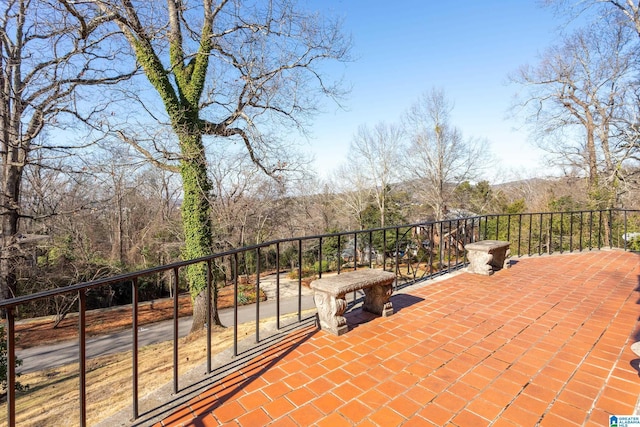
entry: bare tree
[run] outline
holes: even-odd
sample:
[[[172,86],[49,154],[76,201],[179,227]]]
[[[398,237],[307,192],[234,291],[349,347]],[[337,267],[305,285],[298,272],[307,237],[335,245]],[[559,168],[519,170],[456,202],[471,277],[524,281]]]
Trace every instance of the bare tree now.
[[[209,174],[213,185],[210,197],[210,201],[214,222],[214,243],[216,250],[222,251],[249,244],[260,243],[269,239],[274,227],[269,227],[279,216],[274,212],[283,196],[284,186],[280,183],[264,175],[245,153],[230,149],[230,147],[221,146],[216,148],[215,155],[218,161],[209,168]]]
[[[73,2],[51,0],[47,1],[10,0],[0,3],[0,158],[2,164],[2,176],[0,180],[0,213],[2,217],[2,233],[0,263],[0,298],[8,298],[13,295],[15,287],[14,257],[20,228],[20,219],[25,215],[21,207],[21,194],[24,172],[31,162],[35,152],[47,149],[58,157],[63,155],[74,145],[68,142],[60,146],[53,146],[48,139],[38,139],[46,127],[65,127],[64,117],[69,115],[86,118],[105,106],[97,93],[90,104],[80,96],[79,89],[97,85],[115,83],[130,77],[135,70],[135,63],[128,72],[108,65],[116,58],[122,58],[126,53],[115,50],[109,42],[112,36],[99,25],[109,17],[80,13]]]
[[[354,165],[349,168],[352,175],[347,181],[355,184],[364,182],[365,186],[369,186],[374,195],[374,200],[380,215],[380,226],[384,228],[388,196],[391,189],[391,184],[397,182],[401,175],[401,159],[404,143],[402,129],[398,126],[381,122],[370,128],[365,125],[361,125],[352,140],[349,151],[347,161]]]
[[[129,222],[128,262],[138,266],[149,267],[179,260],[179,248],[183,238],[180,216],[180,183],[177,175],[152,166],[147,165],[134,177],[135,191],[130,191],[127,203],[130,209]]]
[[[324,234],[338,226],[338,219],[336,215],[336,209],[333,203],[335,189],[332,184],[324,183],[311,173],[301,179],[288,183],[285,194],[278,204],[279,217],[277,223],[272,224],[277,228],[279,237],[291,237]]]
[[[538,65],[522,67],[512,80],[526,87],[526,97],[520,102],[535,132],[538,145],[553,155],[555,163],[573,170],[584,171],[589,180],[587,189],[593,200],[603,203],[605,207],[615,207],[624,189],[624,183],[629,177],[628,170],[638,159],[640,152],[632,125],[637,123],[636,75],[638,68],[638,43],[630,30],[613,18],[604,18],[596,24],[578,31],[544,53]]]
[[[578,16],[584,14],[588,11],[594,9],[603,17],[617,16],[622,17],[635,32],[640,36],[640,3],[633,0],[544,0],[542,4],[555,7],[559,12],[564,13],[568,12],[571,17]]]
[[[182,218],[185,236],[184,259],[195,259],[209,254],[212,249],[212,228],[209,199],[212,185],[207,169],[206,143],[241,143],[253,162],[265,173],[275,177],[296,166],[296,159],[286,147],[290,141],[283,137],[283,126],[304,130],[306,118],[317,108],[316,96],[339,96],[338,86],[331,85],[319,66],[327,60],[345,60],[350,43],[343,38],[339,23],[324,19],[319,14],[302,10],[289,0],[264,2],[220,1],[207,0],[197,1],[168,0],[165,7],[146,2],[91,0],[92,4],[106,16],[112,17],[141,65],[154,92],[153,96],[164,106],[164,112],[156,112],[148,96],[139,98],[147,112],[153,112],[162,123],[170,126],[177,141],[176,148],[169,150],[150,139],[144,145],[137,136],[123,129],[120,136],[135,147],[153,163],[181,172],[183,188]],[[206,323],[206,265],[198,265],[186,270],[194,306],[193,330],[200,329]]]
[[[149,165],[132,148],[117,141],[112,141],[108,144],[103,142],[93,150],[93,156],[87,159],[87,169],[94,177],[94,188],[92,192],[96,198],[105,220],[108,237],[111,247],[109,259],[119,266],[127,269],[137,266],[149,266],[140,258],[144,249],[155,248],[159,252],[163,252],[160,246],[162,242],[156,241],[154,234],[163,228],[169,231],[160,233],[169,245],[182,239],[181,233],[176,233],[175,226],[170,225],[172,218],[171,212],[177,213],[176,193],[179,189],[170,187],[169,173]]]
[[[451,124],[451,113],[453,109],[453,103],[447,99],[443,90],[435,88],[422,94],[406,113],[404,123],[411,142],[408,157],[411,171],[416,185],[415,191],[433,211],[437,220],[444,218],[446,205],[454,190],[462,182],[475,180],[487,165],[490,158],[487,141],[479,139],[465,139],[460,130]]]
[[[617,12],[623,15],[633,27],[638,35],[640,35],[640,2],[635,2],[632,0],[592,0],[593,3],[597,5],[599,4],[608,9],[613,9],[614,12]]]
[[[338,205],[338,210],[346,217],[351,219],[348,223],[350,229],[355,223],[360,230],[365,227],[363,215],[367,207],[371,202],[372,195],[374,190],[374,184],[368,175],[362,173],[358,166],[357,162],[347,161],[337,168],[331,180],[331,186],[335,192],[335,200]]]

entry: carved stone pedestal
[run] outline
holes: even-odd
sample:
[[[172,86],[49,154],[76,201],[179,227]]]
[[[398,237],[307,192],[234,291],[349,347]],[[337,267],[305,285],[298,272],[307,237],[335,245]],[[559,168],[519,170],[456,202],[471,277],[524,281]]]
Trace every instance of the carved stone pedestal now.
[[[336,335],[341,335],[347,332],[348,330],[346,319],[343,315],[347,306],[345,295],[334,296],[328,293],[315,291],[314,294],[314,301],[317,309],[318,317],[321,329],[332,333]]]
[[[392,315],[394,313],[392,304],[389,300],[392,293],[392,284],[387,285],[375,285],[364,289],[365,296],[364,297],[363,310],[385,317]]]
[[[466,244],[465,248],[467,251],[467,257],[470,263],[467,269],[467,272],[485,275],[490,275],[504,267],[509,268],[508,259],[510,252],[510,242],[495,240],[484,240],[478,242]]]
[[[393,314],[393,307],[390,298],[392,291],[392,284],[396,278],[394,273],[376,270],[359,270],[346,272],[341,274],[316,280],[311,283],[311,287],[314,291],[314,297],[321,329],[336,335],[341,335],[347,332],[348,328],[346,320],[343,315],[347,306],[345,295],[350,292],[362,289],[365,293],[363,310],[386,317]]]

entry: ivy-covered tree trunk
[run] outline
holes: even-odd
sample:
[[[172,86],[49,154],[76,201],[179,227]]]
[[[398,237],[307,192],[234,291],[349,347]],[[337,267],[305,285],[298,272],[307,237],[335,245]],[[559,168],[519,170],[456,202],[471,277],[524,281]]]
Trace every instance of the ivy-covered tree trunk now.
[[[181,210],[185,242],[183,250],[183,259],[188,260],[195,259],[212,254],[212,229],[208,196],[212,186],[207,175],[207,162],[202,136],[204,132],[202,122],[199,116],[200,110],[199,101],[203,91],[211,48],[211,26],[213,18],[210,14],[212,4],[209,0],[205,0],[205,18],[201,31],[201,42],[199,51],[194,58],[188,59],[183,51],[179,4],[172,1],[168,1],[170,29],[169,55],[171,63],[170,71],[166,70],[152,43],[153,37],[141,23],[134,9],[125,5],[124,14],[115,20],[134,50],[136,57],[151,85],[155,88],[163,103],[179,142],[180,150],[180,161],[179,170],[183,183],[183,201]],[[207,267],[206,262],[187,267],[187,278],[193,306],[193,317],[192,332],[201,329],[207,321]],[[214,285],[211,323],[221,325],[217,312],[217,291]],[[101,2],[100,7],[106,12],[111,12],[109,6]]]
[[[183,252],[183,258],[188,260],[203,257],[211,254],[212,242],[212,227],[208,194],[212,188],[207,173],[206,157],[201,135],[196,134],[190,135],[180,135],[180,143],[184,154],[180,166],[180,170],[183,183],[184,198],[181,210],[185,241]],[[206,262],[187,267],[187,275],[193,306],[193,318],[192,331],[199,330],[208,322],[207,315],[207,267]],[[217,304],[217,290],[214,283],[213,286],[212,316],[211,323],[217,325],[221,325],[216,308]]]

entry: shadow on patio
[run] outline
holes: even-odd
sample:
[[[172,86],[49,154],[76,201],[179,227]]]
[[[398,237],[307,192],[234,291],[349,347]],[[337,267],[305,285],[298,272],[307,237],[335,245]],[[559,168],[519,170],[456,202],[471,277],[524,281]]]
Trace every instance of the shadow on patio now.
[[[613,249],[586,253],[520,258],[514,266],[488,277],[462,273],[393,295],[396,314],[384,319],[355,310],[347,315],[350,331],[340,338],[324,333],[308,322],[233,373],[229,373],[157,425],[168,426],[203,426],[226,425],[253,426],[430,426],[530,426],[609,426],[608,415],[633,415],[640,392],[639,362],[629,346],[640,338],[639,321],[640,255]]]

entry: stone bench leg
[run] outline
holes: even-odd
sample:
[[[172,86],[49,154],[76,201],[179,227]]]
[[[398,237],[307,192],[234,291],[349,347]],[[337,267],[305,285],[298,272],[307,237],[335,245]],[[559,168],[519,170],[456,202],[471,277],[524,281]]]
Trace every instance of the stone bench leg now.
[[[468,272],[485,275],[491,275],[496,271],[501,269],[510,267],[508,260],[510,253],[510,248],[499,248],[488,253],[483,251],[475,250],[469,250],[468,255],[467,256],[470,264],[468,268]]]
[[[509,268],[510,266],[508,259],[510,255],[510,248],[506,248],[494,251],[493,256],[491,264],[495,270],[499,270],[503,268]]]
[[[364,297],[363,310],[385,317],[392,315],[394,312],[390,297],[392,293],[392,284],[388,285],[376,285],[364,289],[365,296]]]
[[[493,274],[493,269],[492,265],[494,257],[493,254],[482,251],[477,251],[469,251],[467,256],[470,264],[469,263],[468,272],[473,273],[485,275],[489,275]]]
[[[346,320],[343,316],[347,306],[346,300],[344,295],[338,296],[337,297],[325,292],[315,291],[314,294],[314,301],[316,306],[321,329],[332,333],[339,336],[347,332],[348,328]]]

